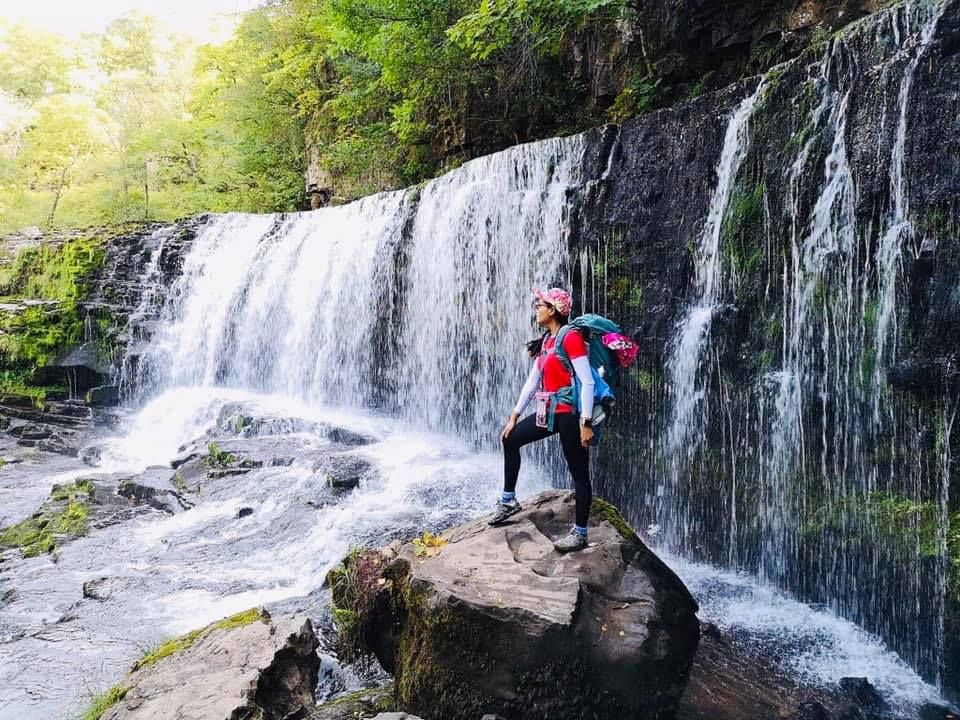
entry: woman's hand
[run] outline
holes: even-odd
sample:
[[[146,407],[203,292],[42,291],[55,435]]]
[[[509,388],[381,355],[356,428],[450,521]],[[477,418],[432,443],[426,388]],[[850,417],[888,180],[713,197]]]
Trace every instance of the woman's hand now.
[[[594,437],[594,432],[591,427],[581,426],[580,431],[580,435],[581,443],[584,448],[589,448],[591,442]]]
[[[504,428],[501,434],[501,440],[506,440],[512,432],[515,427],[517,421],[517,417],[516,413],[513,413]]]

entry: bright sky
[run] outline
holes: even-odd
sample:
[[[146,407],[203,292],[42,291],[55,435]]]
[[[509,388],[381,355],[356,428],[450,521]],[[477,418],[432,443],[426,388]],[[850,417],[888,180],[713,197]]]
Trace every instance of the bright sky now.
[[[236,21],[237,15],[260,4],[262,0],[0,0],[0,18],[24,21],[37,28],[73,37],[89,32],[101,32],[110,21],[133,10],[139,10],[156,18],[173,31],[192,35],[198,39],[210,41],[223,38]]]

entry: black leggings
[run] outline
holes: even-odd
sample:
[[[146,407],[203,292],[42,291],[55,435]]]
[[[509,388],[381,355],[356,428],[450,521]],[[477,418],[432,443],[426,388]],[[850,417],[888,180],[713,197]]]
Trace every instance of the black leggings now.
[[[587,526],[592,499],[592,490],[589,475],[589,451],[581,445],[580,434],[579,417],[572,413],[555,413],[554,432],[536,426],[535,415],[531,414],[519,421],[508,437],[503,440],[504,458],[504,491],[515,492],[521,462],[520,447],[544,439],[555,433],[559,433],[563,453],[574,482],[576,497],[576,524],[581,527]]]

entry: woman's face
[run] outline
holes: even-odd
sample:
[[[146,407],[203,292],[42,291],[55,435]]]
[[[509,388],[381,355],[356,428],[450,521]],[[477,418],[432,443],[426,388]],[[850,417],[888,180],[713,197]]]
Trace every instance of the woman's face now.
[[[538,325],[545,325],[553,314],[555,312],[552,306],[546,303],[541,300],[537,300],[534,304],[536,315],[536,321]]]

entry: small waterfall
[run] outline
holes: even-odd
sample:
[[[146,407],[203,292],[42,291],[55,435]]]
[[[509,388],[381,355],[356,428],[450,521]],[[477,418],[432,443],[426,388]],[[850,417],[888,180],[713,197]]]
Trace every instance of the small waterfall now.
[[[903,40],[909,51],[907,39],[916,40],[917,47],[902,76],[897,99],[898,117],[889,169],[890,206],[885,218],[878,251],[880,286],[875,332],[876,342],[876,357],[874,383],[874,424],[880,424],[880,399],[885,380],[883,369],[885,361],[893,362],[896,358],[896,346],[887,347],[890,337],[897,335],[896,298],[896,287],[902,251],[914,241],[914,231],[910,220],[904,173],[904,160],[908,123],[908,111],[911,91],[917,68],[932,40],[939,20],[945,8],[945,0],[940,0],[934,4],[910,3],[904,7],[905,25],[904,32],[899,27],[897,13],[891,17],[898,42]],[[919,246],[913,253],[919,255]]]
[[[808,484],[804,467],[804,407],[807,402],[844,408],[849,406],[850,376],[855,370],[848,334],[855,323],[858,288],[864,273],[858,263],[854,216],[855,192],[846,147],[846,120],[850,91],[828,86],[832,68],[843,63],[846,48],[836,42],[819,65],[822,74],[811,82],[823,96],[811,119],[817,129],[801,148],[790,169],[788,206],[791,211],[791,269],[785,276],[783,326],[783,367],[764,378],[776,391],[768,450],[761,460],[762,474],[759,523],[761,542],[759,576],[780,586],[785,586],[795,565],[799,541],[795,519],[804,512],[802,489]],[[798,216],[800,185],[809,170],[807,162],[818,132],[833,133],[831,149],[824,161],[823,185],[806,228]],[[824,411],[820,431],[823,442],[819,472],[825,477],[847,478],[846,452],[828,453],[827,433],[833,432]],[[833,425],[840,433],[846,432],[845,422],[854,419],[845,415]],[[842,439],[832,445],[838,451],[843,445]],[[840,467],[827,467],[839,461]]]
[[[479,441],[490,437],[490,430],[503,426],[529,367],[523,344],[538,334],[531,324],[531,288],[568,284],[567,256],[570,208],[567,191],[580,184],[581,137],[522,146],[501,155],[476,161],[427,185],[422,193],[412,225],[398,351],[398,401],[404,412],[433,426],[445,428]]]
[[[782,369],[766,374],[766,384],[775,388],[769,430],[757,428],[763,438],[758,533],[761,540],[758,567],[760,576],[781,587],[797,589],[828,601],[837,612],[897,640],[897,647],[912,661],[932,668],[940,665],[923,636],[931,637],[895,610],[877,612],[891,601],[886,593],[861,581],[878,576],[896,548],[876,547],[870,542],[835,553],[836,536],[873,538],[891,510],[876,506],[880,490],[889,503],[927,501],[930,481],[917,472],[915,477],[895,477],[895,465],[881,458],[894,457],[907,442],[894,420],[893,409],[881,414],[887,371],[895,348],[887,349],[888,336],[896,335],[895,301],[901,249],[910,234],[903,175],[905,131],[910,87],[919,61],[929,44],[942,7],[906,5],[889,13],[890,33],[901,50],[889,57],[889,67],[903,66],[896,107],[897,125],[890,157],[890,207],[874,251],[869,248],[871,229],[856,222],[857,190],[852,177],[846,143],[850,86],[857,71],[855,56],[842,37],[833,42],[813,82],[822,99],[809,120],[814,129],[791,166],[787,197],[791,223],[789,270],[784,273]],[[823,162],[823,181],[809,217],[803,217],[800,202],[813,144],[832,134],[831,147]],[[909,571],[900,579],[906,595],[927,598],[915,613],[943,617],[942,589],[928,593],[926,573]],[[905,67],[900,57],[918,43]]]
[[[144,368],[140,361],[144,343],[148,341],[149,325],[157,319],[163,307],[168,291],[163,277],[162,260],[171,240],[176,232],[176,228],[166,227],[155,231],[148,241],[151,246],[149,257],[137,281],[137,287],[141,290],[140,299],[136,307],[128,316],[124,333],[127,346],[124,356],[119,360],[119,368],[113,379],[118,385],[123,396],[132,397],[142,390],[149,381],[144,372]]]
[[[679,543],[687,534],[688,527],[675,527],[677,492],[683,477],[703,439],[706,422],[703,412],[703,401],[707,393],[708,379],[702,371],[702,365],[708,350],[711,324],[718,307],[722,278],[721,270],[720,243],[723,223],[740,166],[747,153],[750,140],[750,119],[764,93],[765,85],[762,80],[753,93],[742,101],[732,115],[728,123],[717,171],[717,183],[713,192],[695,256],[695,281],[693,302],[678,327],[668,363],[669,387],[671,412],[665,439],[669,468],[669,487],[658,491],[658,505],[667,507],[665,518],[668,542]]]

